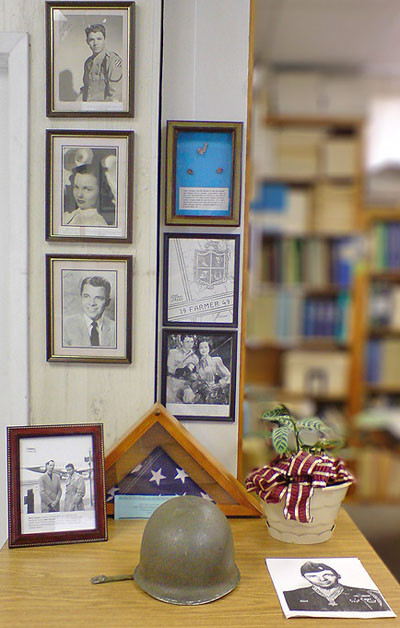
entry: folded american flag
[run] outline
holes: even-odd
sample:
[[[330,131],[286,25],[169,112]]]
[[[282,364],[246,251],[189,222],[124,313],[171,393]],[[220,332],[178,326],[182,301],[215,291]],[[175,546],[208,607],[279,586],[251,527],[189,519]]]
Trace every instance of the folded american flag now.
[[[270,464],[254,471],[245,479],[246,488],[249,492],[253,491],[267,503],[277,503],[285,497],[285,506],[283,511],[285,518],[299,521],[305,523],[313,521],[310,511],[310,500],[315,488],[335,485],[354,480],[353,476],[346,470],[344,461],[339,458],[331,458],[325,454],[314,455],[301,451],[289,458],[283,457],[277,457]]]
[[[122,480],[107,493],[107,501],[112,502],[115,494],[162,495],[192,495],[202,497],[207,500],[212,501],[206,492],[202,490],[176,462],[159,446],[158,446]]]

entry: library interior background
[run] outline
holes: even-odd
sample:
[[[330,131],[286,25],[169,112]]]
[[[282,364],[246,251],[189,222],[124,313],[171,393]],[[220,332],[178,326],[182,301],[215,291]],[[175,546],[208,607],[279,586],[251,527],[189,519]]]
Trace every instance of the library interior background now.
[[[301,416],[321,416],[345,436],[347,444],[342,453],[359,479],[344,506],[393,572],[400,579],[400,554],[394,550],[400,546],[400,142],[400,48],[391,38],[400,26],[400,14],[394,3],[322,3],[304,1],[256,2],[251,154],[252,164],[252,199],[250,204],[249,281],[247,307],[244,466],[262,462],[268,454],[263,446],[263,424],[259,417],[268,400],[280,400]]]

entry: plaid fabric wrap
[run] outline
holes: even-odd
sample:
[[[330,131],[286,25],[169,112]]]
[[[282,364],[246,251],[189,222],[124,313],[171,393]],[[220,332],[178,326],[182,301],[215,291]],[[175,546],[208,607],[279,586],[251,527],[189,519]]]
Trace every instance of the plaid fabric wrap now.
[[[354,480],[353,476],[347,471],[343,460],[339,458],[333,459],[325,454],[314,455],[301,451],[289,458],[281,457],[275,458],[272,463],[254,471],[245,479],[246,489],[250,492],[254,491],[262,499],[268,503],[277,503],[285,497],[284,515],[286,519],[290,519],[305,523],[313,521],[310,511],[310,500],[316,487],[324,487],[338,484]]]

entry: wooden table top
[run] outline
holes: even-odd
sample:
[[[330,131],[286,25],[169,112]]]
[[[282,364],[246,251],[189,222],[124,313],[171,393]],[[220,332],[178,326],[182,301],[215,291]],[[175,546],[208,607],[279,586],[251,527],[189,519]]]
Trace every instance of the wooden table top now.
[[[336,628],[339,623],[331,619],[298,618],[294,620],[285,620],[265,564],[265,557],[358,557],[398,617],[381,619],[344,619],[344,625],[371,628],[400,626],[400,586],[365,539],[345,511],[341,509],[333,537],[325,543],[314,545],[291,545],[272,539],[267,532],[265,520],[261,518],[229,519],[235,542],[235,559],[241,573],[241,580],[237,588],[228,595],[214,602],[200,606],[177,606],[155,600],[138,588],[134,581],[128,581],[94,585],[90,583],[90,577],[100,574],[112,575],[132,572],[138,563],[142,534],[146,521],[132,520],[116,521],[109,519],[109,541],[103,542],[11,549],[4,546],[0,552],[0,625],[5,628],[31,627],[74,628],[103,628],[126,627],[173,628],[212,627],[225,628],[287,627],[287,621],[293,622],[296,628],[308,628],[312,626]]]

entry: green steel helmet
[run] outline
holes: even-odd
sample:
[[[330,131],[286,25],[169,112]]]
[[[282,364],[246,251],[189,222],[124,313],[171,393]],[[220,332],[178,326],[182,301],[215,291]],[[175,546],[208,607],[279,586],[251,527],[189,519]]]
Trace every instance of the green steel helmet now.
[[[169,500],[157,508],[147,522],[142,539],[139,565],[135,568],[134,579],[139,587],[154,598],[167,602],[180,605],[196,605],[211,602],[227,594],[236,587],[240,579],[240,573],[234,561],[234,547],[231,529],[226,517],[214,503],[199,497],[189,496],[180,496]]]

